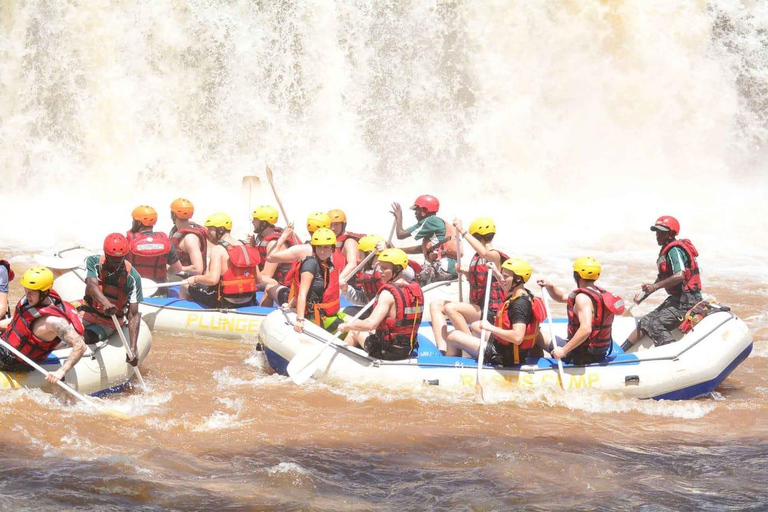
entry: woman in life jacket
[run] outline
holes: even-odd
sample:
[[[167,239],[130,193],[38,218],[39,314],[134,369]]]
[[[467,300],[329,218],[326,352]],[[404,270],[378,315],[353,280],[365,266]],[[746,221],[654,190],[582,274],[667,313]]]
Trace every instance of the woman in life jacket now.
[[[330,332],[335,332],[337,327],[343,320],[344,315],[339,311],[340,303],[338,271],[333,265],[332,255],[336,245],[336,236],[329,228],[319,228],[312,234],[311,243],[313,254],[302,261],[294,263],[294,267],[291,271],[292,281],[289,300],[295,299],[297,320],[294,329],[298,332],[302,332],[304,324],[306,318]]]
[[[46,381],[52,384],[63,379],[67,372],[80,360],[86,349],[83,337],[83,326],[75,309],[52,289],[54,278],[53,274],[47,267],[33,267],[22,275],[21,283],[25,294],[19,302],[11,320],[3,320],[2,340],[35,362],[42,362],[61,343],[72,347],[72,351],[60,368],[48,374]],[[0,348],[0,370],[29,370],[29,367],[3,344]]]
[[[553,343],[547,342],[553,358],[577,365],[585,365],[603,361],[612,350],[612,324],[615,315],[621,315],[624,310],[623,299],[597,286],[594,282],[601,276],[601,266],[598,261],[591,257],[580,257],[573,264],[573,275],[577,288],[569,294],[545,280],[539,280],[538,284],[546,288],[551,297],[557,302],[566,303],[568,320],[567,339],[556,338]]]
[[[539,331],[539,325],[546,317],[545,309],[542,300],[531,293],[525,286],[533,272],[530,264],[525,260],[513,258],[504,261],[501,265],[501,275],[497,277],[502,283],[504,298],[493,323],[483,319],[473,323],[471,327],[473,332],[478,334],[483,330],[490,334],[485,348],[484,359],[488,364],[506,366],[518,365],[525,362],[535,344],[543,347],[544,343]],[[455,329],[448,335],[446,356],[460,356],[462,350],[477,358],[480,348],[480,338]]]
[[[363,261],[373,252],[374,256],[369,259],[361,270],[349,278],[347,282],[340,280],[340,288],[346,299],[357,305],[365,305],[376,296],[379,289],[384,283],[381,273],[376,265],[379,253],[386,248],[386,241],[380,235],[366,235],[359,240],[357,247],[356,265]],[[344,309],[347,314],[354,314],[360,309],[356,307]]]
[[[430,303],[430,311],[435,342],[439,350],[446,351],[447,326],[445,317],[447,316],[454,328],[464,332],[470,334],[469,324],[480,320],[484,303],[488,263],[493,263],[496,268],[501,268],[501,264],[508,258],[505,254],[493,248],[492,241],[496,233],[496,226],[492,219],[482,216],[471,223],[468,230],[464,231],[462,224],[459,219],[454,219],[453,225],[476,252],[469,263],[467,269],[459,269],[466,277],[469,284],[469,302],[434,301]],[[491,297],[489,303],[489,312],[487,320],[493,322],[496,314],[506,296],[502,283],[494,279],[491,284]]]
[[[167,282],[168,273],[177,274],[182,272],[182,265],[176,250],[167,235],[161,232],[155,232],[153,228],[157,221],[157,211],[150,206],[142,205],[135,208],[132,212],[132,227],[125,235],[130,244],[130,251],[126,259],[137,271],[142,277],[147,278],[159,283]],[[160,288],[157,294],[162,294],[168,289]]]
[[[380,288],[371,315],[366,319],[359,319],[339,326],[339,332],[351,332],[346,341],[351,345],[357,345],[365,349],[370,356],[385,360],[400,360],[409,358],[418,346],[418,333],[423,313],[424,296],[417,281],[407,282],[402,275],[408,264],[407,254],[400,249],[393,248],[382,250],[378,257],[378,264],[385,284]]]
[[[227,213],[215,213],[207,218],[204,224],[208,233],[208,239],[213,245],[210,250],[210,260],[206,274],[189,277],[187,286],[182,286],[181,299],[188,298],[208,308],[237,308],[256,304],[256,293],[259,284],[275,286],[276,282],[270,278],[264,278],[260,275],[258,267],[260,259],[258,250],[237,240],[231,235],[232,219]]]
[[[178,198],[170,204],[170,215],[174,225],[169,234],[170,239],[177,251],[182,267],[182,271],[190,275],[198,275],[204,273],[207,268],[207,242],[208,238],[206,228],[190,220],[194,213],[194,206],[192,202],[184,198]]]
[[[283,240],[282,246],[278,244],[284,229],[275,225],[279,217],[278,210],[268,204],[256,208],[252,214],[252,222],[254,230],[247,243],[251,246],[258,249],[261,262],[259,268],[262,276],[271,278],[281,284],[288,286],[287,275],[291,268],[291,263],[274,263],[267,260],[268,256],[274,252],[294,246],[294,238],[290,237]],[[272,300],[265,293],[261,306],[272,306]]]
[[[363,235],[346,231],[347,221],[346,213],[339,209],[333,209],[328,212],[330,223],[330,228],[336,236],[337,240],[336,247],[334,251],[334,264],[339,271],[339,277],[342,282],[351,278],[350,273],[357,265],[356,261],[358,244]]]

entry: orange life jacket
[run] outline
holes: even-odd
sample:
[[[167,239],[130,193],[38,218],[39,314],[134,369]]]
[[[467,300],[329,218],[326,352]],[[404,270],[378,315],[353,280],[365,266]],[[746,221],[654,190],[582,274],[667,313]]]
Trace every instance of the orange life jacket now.
[[[526,288],[525,292],[516,297],[511,296],[504,300],[498,311],[495,321],[495,325],[500,328],[506,330],[512,330],[513,326],[507,312],[512,303],[518,299],[531,301],[532,314],[530,322],[526,324],[526,328],[523,340],[520,345],[513,344],[514,365],[520,364],[520,350],[528,351],[534,346],[539,330],[540,323],[546,318],[546,310],[542,299],[538,297],[534,297]],[[498,336],[491,335],[492,339],[503,345],[509,345],[510,342]]]
[[[376,328],[376,334],[380,336],[382,340],[396,347],[410,347],[409,355],[418,346],[417,337],[424,310],[424,299],[422,290],[417,281],[405,284],[391,283],[384,284],[378,292],[379,296],[384,291],[390,292],[395,300],[395,318],[386,317]]]
[[[260,260],[258,249],[244,245],[234,245],[222,240],[217,243],[227,250],[229,264],[227,270],[221,275],[219,283],[219,298],[231,299],[253,298],[257,290],[258,267]]]
[[[52,303],[41,307],[32,307],[27,301],[26,297],[22,297],[17,306],[11,321],[4,333],[3,339],[20,352],[34,361],[39,362],[45,360],[61,341],[59,336],[50,341],[44,340],[33,334],[32,325],[35,320],[49,316],[54,316],[63,318],[69,322],[80,336],[84,333],[84,327],[76,311],[71,304],[63,300],[54,290],[50,290],[49,295]]]
[[[323,326],[322,319],[336,314],[340,308],[340,293],[339,286],[338,271],[332,264],[330,267],[324,262],[319,262],[320,268],[323,273],[324,290],[322,298],[322,302],[316,303],[310,302],[310,296],[307,297],[307,313],[312,312],[311,320],[317,325]],[[292,268],[288,276],[291,283],[289,300],[298,294],[300,287],[301,274],[300,269],[302,262],[298,260],[292,264]],[[314,255],[306,258],[316,258]]]
[[[206,228],[190,221],[190,227],[179,229],[175,226],[169,231],[170,239],[177,251],[180,261],[183,266],[188,266],[192,264],[189,254],[180,249],[180,243],[187,234],[195,234],[199,239],[203,265],[203,274],[207,268],[207,248],[208,232]]]
[[[443,218],[439,217],[444,223],[446,232],[443,241],[435,245],[426,237],[422,239],[422,252],[426,261],[432,261],[439,260],[445,257],[457,259],[456,242],[456,230],[452,223],[446,222]]]
[[[142,277],[148,278],[159,283],[163,283],[167,281],[167,255],[171,250],[172,247],[170,239],[164,233],[148,230],[137,233],[130,231],[125,234],[130,244],[130,250],[127,259]]]

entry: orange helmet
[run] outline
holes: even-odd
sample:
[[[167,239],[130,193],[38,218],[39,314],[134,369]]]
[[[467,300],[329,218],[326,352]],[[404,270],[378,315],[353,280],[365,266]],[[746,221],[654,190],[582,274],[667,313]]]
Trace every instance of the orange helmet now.
[[[338,209],[334,209],[327,212],[331,223],[337,222],[346,223],[347,219],[345,214],[342,210]]]
[[[170,207],[172,212],[180,219],[189,219],[193,216],[194,212],[194,206],[192,202],[186,199],[182,198],[178,198],[171,203]]]
[[[151,227],[155,225],[157,221],[157,213],[155,209],[149,206],[142,205],[135,208],[132,212],[132,218],[137,221],[139,221],[142,225],[147,227]]]

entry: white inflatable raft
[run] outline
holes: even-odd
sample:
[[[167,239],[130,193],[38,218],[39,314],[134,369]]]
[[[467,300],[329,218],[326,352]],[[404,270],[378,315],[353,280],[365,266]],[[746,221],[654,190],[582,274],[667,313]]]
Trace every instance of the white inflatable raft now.
[[[662,347],[654,347],[648,338],[644,338],[630,353],[624,354],[615,342],[611,355],[603,362],[584,366],[564,365],[564,387],[569,390],[587,388],[616,392],[639,398],[670,399],[688,399],[711,393],[752,351],[752,337],[745,323],[730,312],[717,312],[706,317],[689,333],[676,342]],[[419,334],[419,353],[408,360],[392,362],[370,358],[358,349],[352,349],[342,342],[335,342],[318,356],[314,378],[389,386],[421,384],[472,391],[475,386],[477,363],[475,359],[442,356],[432,341],[431,325],[423,322]],[[284,375],[289,361],[301,351],[318,352],[332,336],[310,323],[305,324],[306,333],[296,333],[289,322],[295,322],[295,313],[277,310],[266,317],[261,324],[259,336],[271,368]],[[486,364],[481,371],[481,381],[484,387],[530,388],[559,385],[557,365],[554,359],[544,357],[526,360],[524,364],[512,367],[493,367]],[[614,324],[614,340],[623,340],[636,324],[636,318],[617,317]],[[555,319],[555,335],[564,337],[566,328],[566,319]]]
[[[149,297],[140,303],[139,308],[143,319],[152,331],[167,332],[190,332],[223,339],[235,340],[254,345],[258,342],[257,335],[263,318],[276,309],[269,307],[251,306],[233,309],[207,309],[195,302],[168,297]],[[82,300],[85,289],[84,279],[85,271],[81,269],[74,269],[63,274],[55,280],[54,287],[64,300],[72,301]],[[456,282],[438,282],[425,286],[425,301],[440,300],[458,300],[458,287]],[[352,306],[343,297],[341,303],[342,307]],[[426,319],[429,319],[428,306],[425,310]]]
[[[100,395],[120,391],[125,387],[134,375],[133,368],[126,361],[126,353],[118,333],[114,333],[110,338],[97,344],[90,345],[78,363],[65,376],[65,382],[81,393],[92,395]],[[40,372],[33,371],[0,372],[0,389],[55,387],[47,383]],[[70,355],[71,347],[54,350],[40,366],[49,372],[58,370]],[[146,324],[142,322],[138,339],[139,362],[143,362],[150,350],[152,335]],[[123,331],[128,340],[128,329],[124,326]]]

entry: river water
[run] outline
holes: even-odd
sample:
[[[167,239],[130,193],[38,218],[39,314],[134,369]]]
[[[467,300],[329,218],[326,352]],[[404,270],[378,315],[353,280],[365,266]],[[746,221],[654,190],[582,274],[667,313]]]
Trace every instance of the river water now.
[[[170,228],[165,206],[180,195],[195,201],[198,221],[219,210],[235,216],[235,231],[246,232],[249,208],[274,201],[267,185],[249,196],[239,189],[243,175],[260,175],[269,162],[288,214],[298,220],[312,211],[344,207],[351,231],[389,233],[391,201],[406,204],[425,191],[439,196],[446,217],[491,215],[499,226],[498,247],[531,261],[536,275],[569,286],[571,260],[588,253],[603,262],[602,285],[627,297],[653,277],[657,246],[648,226],[661,214],[675,214],[700,251],[705,290],[732,308],[751,328],[755,350],[712,395],[687,402],[642,401],[586,390],[489,390],[485,403],[430,387],[395,389],[311,381],[301,388],[267,370],[263,355],[247,345],[184,334],[156,333],[143,370],[150,392],[128,391],[108,398],[129,420],[95,413],[47,389],[1,393],[0,503],[3,509],[314,509],[318,510],[525,509],[760,510],[768,507],[768,265],[765,261],[768,124],[768,10],[764,2],[706,1],[460,2],[434,0],[380,4],[322,1],[63,2],[32,0],[0,2],[0,212],[4,220],[0,251],[19,273],[32,264],[35,253],[78,243],[97,249],[106,232],[127,230],[133,206],[150,203],[160,211],[160,228]],[[634,310],[641,315],[662,301],[656,295]],[[11,283],[10,303],[21,297],[18,280]]]

